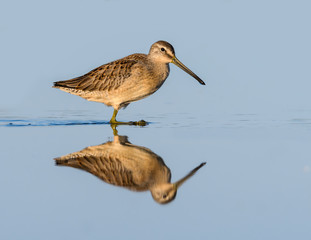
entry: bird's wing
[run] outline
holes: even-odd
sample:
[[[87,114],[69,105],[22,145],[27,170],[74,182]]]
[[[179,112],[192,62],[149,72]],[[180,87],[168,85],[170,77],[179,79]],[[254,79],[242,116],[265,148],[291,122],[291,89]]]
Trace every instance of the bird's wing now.
[[[138,65],[139,59],[131,58],[129,57],[118,60],[101,66],[97,68],[82,76],[72,79],[64,81],[59,81],[54,83],[54,87],[61,87],[70,88],[78,90],[89,91],[93,91],[114,90],[121,86],[124,81],[130,77],[135,67],[140,67],[136,65]]]

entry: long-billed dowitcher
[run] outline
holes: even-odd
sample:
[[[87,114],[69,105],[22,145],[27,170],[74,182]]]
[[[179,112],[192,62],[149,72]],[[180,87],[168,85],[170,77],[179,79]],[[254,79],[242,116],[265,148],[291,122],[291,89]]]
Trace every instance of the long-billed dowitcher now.
[[[133,54],[123,58],[103,65],[93,70],[82,76],[64,81],[54,82],[54,87],[89,100],[103,103],[114,108],[114,111],[110,123],[115,124],[131,124],[142,125],[146,124],[143,120],[138,122],[119,122],[115,119],[119,109],[124,108],[132,102],[142,99],[152,94],[160,88],[168,76],[170,71],[169,67],[169,63],[173,63],[196,79],[200,84],[205,85],[205,83],[195,74],[176,58],[174,49],[172,45],[165,41],[158,41],[152,45],[148,54]]]
[[[155,201],[162,204],[170,202],[175,199],[177,190],[183,183],[197,172],[206,163],[202,163],[191,171],[184,177],[174,183],[171,183],[171,171],[165,164],[162,158],[149,149],[145,147],[135,145],[129,142],[127,136],[119,136],[115,130],[114,140],[111,143],[110,141],[100,145],[88,147],[80,151],[59,157],[60,158],[55,158],[56,164],[60,166],[68,166],[84,170],[96,176],[107,183],[117,186],[123,187],[133,191],[150,191],[152,196]]]

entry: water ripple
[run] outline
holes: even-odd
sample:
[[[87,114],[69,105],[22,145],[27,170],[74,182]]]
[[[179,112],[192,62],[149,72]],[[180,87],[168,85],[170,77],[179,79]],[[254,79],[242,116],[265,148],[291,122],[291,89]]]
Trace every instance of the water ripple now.
[[[63,126],[84,125],[93,125],[97,124],[98,125],[107,124],[111,124],[107,121],[91,120],[62,120],[42,119],[26,119],[28,120],[22,119],[0,119],[0,127],[16,127],[37,126]]]
[[[291,124],[300,125],[310,125],[311,123],[311,118],[296,118],[292,119],[289,121]]]
[[[217,127],[226,128],[243,128],[274,127],[278,128],[292,126],[311,128],[311,113],[304,114],[300,113],[281,115],[257,114],[205,114],[197,114],[197,116],[193,116],[187,113],[165,113],[154,116],[146,115],[141,115],[141,118],[147,120],[148,124],[153,124],[154,127],[159,128],[213,128]],[[54,112],[49,112],[40,116],[28,115],[22,115],[2,114],[0,121],[0,127],[16,127],[39,126],[64,126],[87,125],[106,125],[110,124],[108,120],[100,119],[101,115],[99,113],[87,112],[73,112],[67,111],[65,112],[58,111]],[[134,119],[136,118],[131,115],[123,114],[121,121],[126,121]]]

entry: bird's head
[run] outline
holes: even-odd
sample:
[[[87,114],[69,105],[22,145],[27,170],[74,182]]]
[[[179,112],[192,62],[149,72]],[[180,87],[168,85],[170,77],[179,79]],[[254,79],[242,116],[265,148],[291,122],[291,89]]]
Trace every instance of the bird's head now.
[[[175,184],[169,183],[166,183],[159,185],[151,190],[151,192],[153,199],[157,202],[161,204],[166,204],[170,202],[175,199],[177,192],[177,188]]]
[[[179,61],[175,55],[175,52],[173,46],[169,43],[165,41],[158,41],[151,46],[148,56],[154,60],[155,61],[165,63],[172,63],[174,64],[186,72],[197,80],[200,84],[205,85],[204,81],[202,80],[194,73],[181,62]]]
[[[162,204],[166,204],[170,202],[175,199],[177,193],[177,189],[185,182],[190,178],[202,167],[207,163],[205,161],[191,171],[185,176],[179,180],[174,183],[164,183],[156,185],[151,189],[151,193],[154,200],[159,203]]]

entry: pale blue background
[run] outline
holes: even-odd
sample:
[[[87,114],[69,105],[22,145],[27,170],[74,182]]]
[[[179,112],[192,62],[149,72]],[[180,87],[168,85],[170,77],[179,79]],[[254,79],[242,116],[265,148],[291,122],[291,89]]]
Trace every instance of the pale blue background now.
[[[147,53],[152,43],[158,40],[167,40],[174,46],[177,57],[208,84],[204,87],[173,65],[167,81],[157,93],[119,112],[119,120],[133,120],[144,119],[154,123],[144,128],[123,126],[119,128],[120,135],[128,135],[133,144],[145,146],[161,156],[172,171],[174,181],[204,160],[208,163],[179,192],[175,201],[166,206],[157,205],[148,193],[138,194],[110,186],[85,173],[73,169],[54,167],[53,158],[93,145],[98,145],[113,137],[109,125],[80,126],[0,128],[0,157],[1,161],[0,182],[0,239],[263,239],[311,239],[311,93],[311,60],[310,1],[135,1],[2,1],[0,5],[0,49],[1,82],[0,107],[1,120],[29,119],[33,122],[55,120],[110,120],[112,109],[51,88],[54,81],[69,79],[83,74],[100,65],[136,52]]]
[[[54,89],[49,88],[53,81],[69,79],[83,74],[100,65],[136,52],[147,53],[152,43],[161,39],[169,41],[175,48],[177,56],[196,73],[208,83],[204,88],[173,65],[171,76],[159,92],[147,99],[129,107],[126,111],[132,114],[142,111],[146,113],[181,111],[185,109],[191,110],[194,114],[200,111],[219,113],[229,112],[270,113],[310,109],[310,84],[311,47],[310,16],[309,12],[311,5],[309,1],[158,1],[135,1],[7,1],[1,4],[0,16],[2,92],[0,96],[0,105],[2,109],[23,108],[38,110],[53,109],[92,109],[99,110],[110,117],[112,110],[104,107],[100,104],[90,104],[82,99],[61,93]]]

